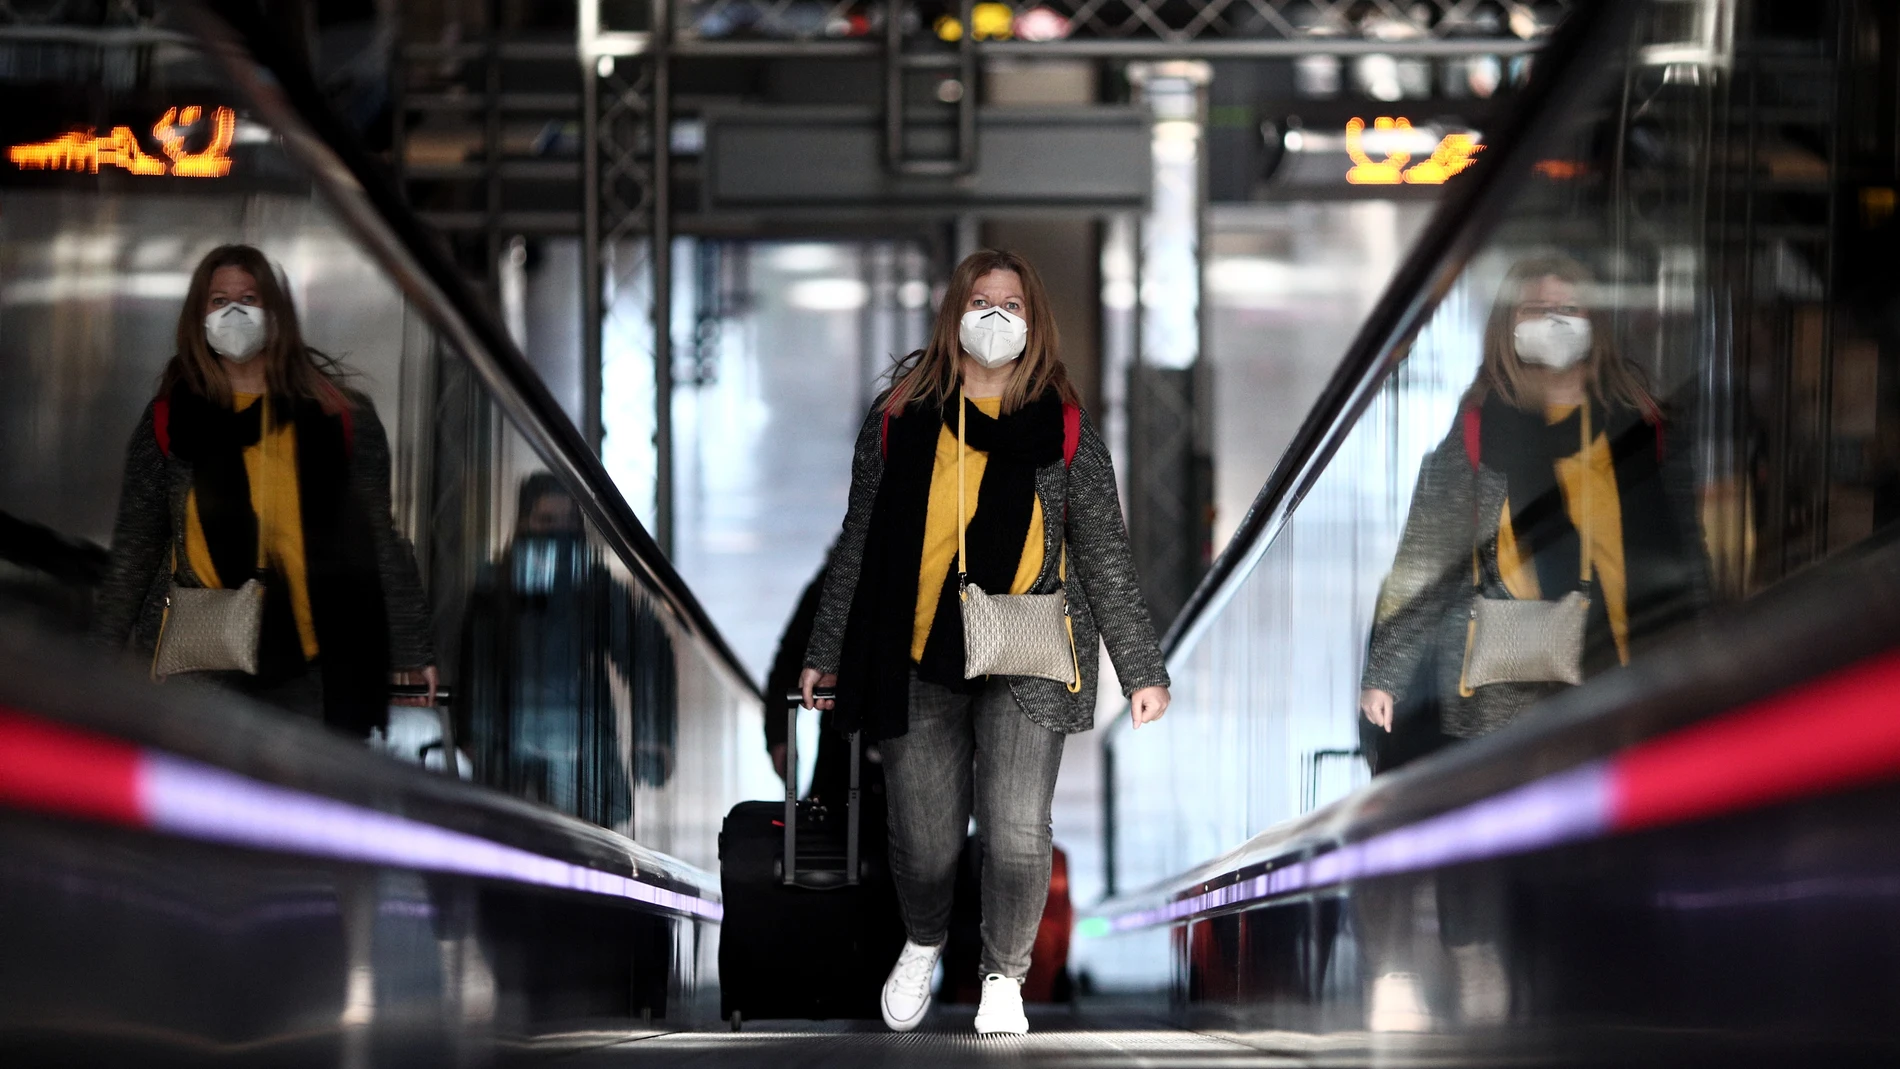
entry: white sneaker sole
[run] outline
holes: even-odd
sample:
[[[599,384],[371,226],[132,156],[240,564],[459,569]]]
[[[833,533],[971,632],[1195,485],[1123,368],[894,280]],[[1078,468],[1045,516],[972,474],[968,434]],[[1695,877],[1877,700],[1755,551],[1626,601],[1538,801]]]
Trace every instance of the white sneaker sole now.
[[[1029,1028],[1026,1016],[1012,1020],[978,1017],[975,1021],[975,1032],[980,1035],[1027,1035]]]
[[[914,1016],[907,1019],[901,1019],[894,1016],[890,1010],[881,991],[880,996],[880,1012],[883,1020],[887,1027],[896,1032],[906,1032],[915,1029],[926,1017],[934,1000],[934,995],[926,998]]]

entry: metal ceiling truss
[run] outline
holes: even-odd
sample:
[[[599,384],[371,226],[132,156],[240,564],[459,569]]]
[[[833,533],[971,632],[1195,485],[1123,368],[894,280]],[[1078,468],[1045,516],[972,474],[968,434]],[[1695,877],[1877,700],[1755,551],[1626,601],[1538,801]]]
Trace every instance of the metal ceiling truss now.
[[[1216,58],[1379,53],[1403,56],[1513,53],[1534,50],[1578,0],[992,0],[975,20],[978,52],[994,55],[1109,58]],[[887,29],[888,5],[847,0],[688,0],[678,5],[674,46],[677,55],[875,54]],[[915,45],[940,46],[929,13],[955,17],[956,3],[913,4],[896,0],[900,36]],[[1031,35],[1055,33],[1054,39],[1024,40],[1017,31],[1033,10],[1042,26]]]
[[[615,318],[643,314],[650,337],[657,398],[671,398],[673,383],[671,324],[671,65],[714,57],[882,57],[887,66],[887,166],[897,173],[968,173],[974,169],[975,93],[959,98],[958,147],[952,159],[912,159],[905,150],[902,75],[908,69],[936,66],[958,71],[969,87],[978,57],[1070,58],[1112,61],[1169,58],[1294,58],[1307,54],[1422,56],[1501,55],[1532,51],[1578,0],[1002,0],[978,5],[969,0],[651,0],[649,24],[638,31],[602,27],[599,0],[578,0],[578,56],[582,77],[584,295],[583,430],[597,449],[602,437],[600,402],[602,333]],[[671,405],[662,400],[655,412],[656,509],[653,535],[671,552]],[[1024,40],[1016,31],[1037,22],[1062,29],[1051,40]],[[954,21],[958,34],[943,33],[942,18]]]

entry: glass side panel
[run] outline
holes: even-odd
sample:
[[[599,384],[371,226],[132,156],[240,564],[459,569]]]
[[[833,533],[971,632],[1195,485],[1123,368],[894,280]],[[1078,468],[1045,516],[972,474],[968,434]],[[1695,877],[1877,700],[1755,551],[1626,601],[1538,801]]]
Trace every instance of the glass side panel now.
[[[130,672],[149,673],[172,585],[190,589],[248,568],[261,541],[266,601],[260,674],[181,674],[162,685],[230,688],[357,735],[384,715],[380,691],[350,699],[363,723],[339,723],[338,682],[368,663],[401,671],[433,665],[450,691],[457,762],[480,782],[627,834],[698,865],[713,867],[717,816],[742,795],[738,738],[759,733],[757,699],[748,683],[634,559],[626,559],[584,519],[573,488],[554,476],[465,360],[344,227],[262,117],[182,37],[148,28],[97,35],[71,27],[36,38],[29,27],[0,43],[0,89],[9,101],[0,183],[0,358],[9,388],[0,400],[0,602],[46,629],[113,649]],[[231,414],[219,388],[164,387],[168,366],[233,387],[260,369],[276,415],[292,411],[289,463],[247,450],[280,438]],[[433,710],[397,707],[378,744],[403,760],[441,762],[441,720]],[[218,356],[206,317],[223,310],[228,300],[264,310],[258,354],[241,364]],[[241,278],[200,271],[212,250],[237,243],[259,252]],[[295,324],[309,357],[287,341]],[[377,591],[346,604],[340,591]]]
[[[1646,657],[1666,637],[1890,529],[1899,512],[1900,338],[1877,246],[1893,225],[1894,143],[1874,52],[1839,54],[1850,6],[1780,9],[1731,35],[1711,4],[1645,3],[1637,46],[1546,127],[1532,176],[1512,192],[1509,209],[1280,528],[1254,554],[1172,658],[1176,703],[1160,730],[1111,729],[1114,886],[1126,892],[1171,876],[1347,792],[1371,773],[1536,716],[1542,699]]]

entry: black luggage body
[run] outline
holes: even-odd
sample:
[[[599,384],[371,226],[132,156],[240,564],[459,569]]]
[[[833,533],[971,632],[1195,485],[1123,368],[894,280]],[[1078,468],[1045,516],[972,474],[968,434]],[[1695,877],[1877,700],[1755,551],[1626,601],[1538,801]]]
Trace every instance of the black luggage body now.
[[[719,955],[723,1017],[757,1019],[878,1018],[880,990],[902,947],[904,932],[885,859],[882,813],[865,829],[859,796],[860,748],[857,733],[850,734],[851,786],[845,806],[796,800],[796,701],[789,708],[787,797],[784,802],[743,802],[726,816],[719,839],[724,912]],[[789,882],[785,860],[789,849],[792,860]]]

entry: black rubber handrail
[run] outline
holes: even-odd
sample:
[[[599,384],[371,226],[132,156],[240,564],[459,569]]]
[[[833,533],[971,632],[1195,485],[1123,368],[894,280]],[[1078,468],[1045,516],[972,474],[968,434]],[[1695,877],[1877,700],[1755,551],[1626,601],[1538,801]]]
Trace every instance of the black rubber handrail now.
[[[208,0],[186,9],[189,24],[284,140],[286,151],[309,169],[313,181],[410,299],[423,308],[475,370],[499,406],[573,494],[605,540],[636,571],[756,697],[759,688],[699,602],[633,512],[600,461],[487,305],[474,293],[446,254],[442,239],[407,206],[392,177],[330,108],[303,60],[280,36],[259,5],[245,0]]]
[[[1486,132],[1485,149],[1477,165],[1446,188],[1446,196],[1373,307],[1320,396],[1229,541],[1166,632],[1162,646],[1170,658],[1193,637],[1211,609],[1219,606],[1230,587],[1246,579],[1246,565],[1282,528],[1415,337],[1510,204],[1556,125],[1548,119],[1581,102],[1581,96],[1627,40],[1640,5],[1624,0],[1575,5],[1546,47],[1536,54],[1531,76],[1511,107],[1500,112],[1496,130]]]

